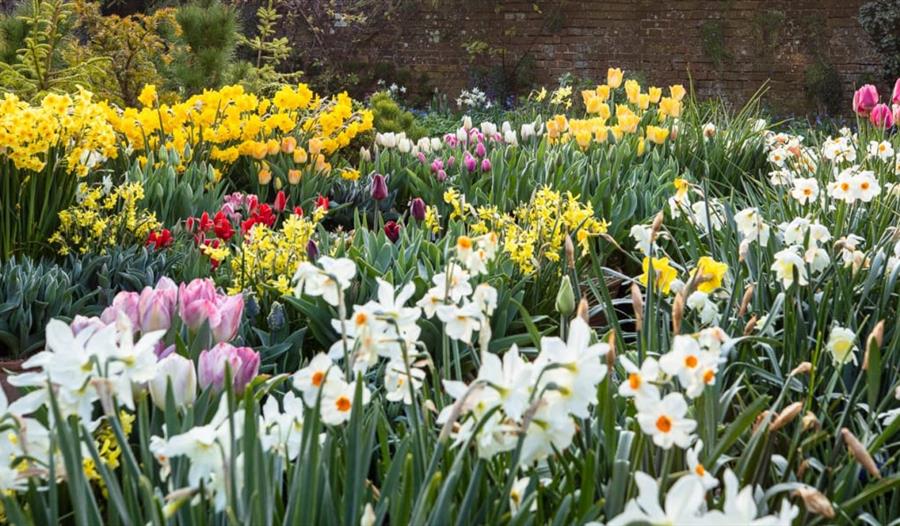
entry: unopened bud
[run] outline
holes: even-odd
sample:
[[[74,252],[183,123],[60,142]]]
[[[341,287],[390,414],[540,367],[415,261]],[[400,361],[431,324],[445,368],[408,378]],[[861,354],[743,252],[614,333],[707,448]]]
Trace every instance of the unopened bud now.
[[[789,376],[795,376],[808,373],[812,368],[812,363],[804,361],[802,362],[790,372]]]
[[[796,473],[798,479],[802,479],[808,469],[809,465],[808,459],[803,459],[798,466]]]
[[[752,299],[755,288],[752,284],[747,287],[744,293],[742,299],[737,316],[741,317],[746,313],[750,303]]]
[[[577,312],[577,316],[582,319],[585,323],[589,324],[590,322],[589,305],[586,299],[582,298],[578,305]]]
[[[757,316],[753,315],[747,323],[744,328],[743,332],[743,336],[749,336],[754,330],[756,326],[757,322]]]
[[[608,374],[612,374],[614,369],[614,365],[616,360],[616,335],[615,331],[611,331],[607,339],[609,349],[607,353],[606,358],[608,370]]]
[[[556,299],[555,306],[556,310],[563,316],[566,317],[570,316],[575,309],[575,298],[572,284],[567,274],[562,279]]]
[[[631,296],[635,318],[636,329],[638,333],[642,330],[643,314],[643,300],[640,288],[636,283],[632,283],[631,288]]]
[[[880,320],[873,329],[868,338],[862,366],[862,370],[868,370],[869,362],[869,354],[874,349],[880,349],[883,343],[884,331],[884,320]]]
[[[811,486],[805,486],[794,491],[793,495],[798,496],[802,499],[807,510],[815,514],[817,514],[829,519],[835,517],[835,512],[831,503],[826,496]]]
[[[664,215],[661,210],[655,217],[653,222],[651,226],[650,240],[651,244],[655,241],[660,230],[664,219]]]
[[[758,429],[766,420],[770,416],[770,411],[764,410],[757,416],[754,422],[752,429],[755,434]]]
[[[791,422],[798,416],[802,409],[803,405],[801,402],[795,402],[784,408],[772,422],[769,427],[770,432],[777,431]]]
[[[573,270],[575,267],[575,249],[574,244],[570,236],[567,235],[565,238],[565,242],[564,244],[566,260],[568,269]]]
[[[681,331],[681,323],[683,319],[685,303],[684,297],[682,293],[678,293],[673,301],[672,310],[672,329],[674,335],[679,335]]]
[[[851,431],[847,428],[843,428],[841,432],[848,449],[857,462],[873,477],[877,479],[881,479],[881,475],[879,470],[873,459],[865,447]]]
[[[810,411],[806,411],[808,412],[803,416],[801,420],[803,429],[807,431],[811,429],[817,429],[820,427],[820,423],[818,419],[815,414]]]

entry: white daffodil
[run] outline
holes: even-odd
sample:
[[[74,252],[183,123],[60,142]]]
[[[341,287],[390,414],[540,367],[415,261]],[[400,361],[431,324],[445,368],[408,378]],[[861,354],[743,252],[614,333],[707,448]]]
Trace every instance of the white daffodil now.
[[[701,349],[699,344],[696,339],[691,336],[685,335],[676,335],[673,341],[672,349],[660,357],[659,364],[661,369],[667,374],[678,378],[682,386],[689,385],[699,369],[701,362]]]
[[[294,281],[296,282],[295,295],[321,296],[329,305],[338,306],[343,293],[349,286],[356,273],[356,265],[349,258],[340,258],[336,259],[324,255],[318,259],[318,266],[306,261],[300,264],[294,276]]]
[[[804,286],[808,284],[807,273],[804,260],[798,254],[796,248],[789,247],[778,252],[774,256],[775,260],[771,268],[775,273],[777,278],[782,281],[784,288],[787,289],[795,282],[794,274],[797,274],[797,282],[800,286]]]
[[[354,399],[356,388],[356,382],[347,383],[342,380],[333,380],[329,379],[326,383],[322,392],[321,411],[321,419],[323,423],[330,425],[338,425],[349,420],[353,407]],[[370,393],[366,386],[362,385],[362,401],[363,406],[367,405],[370,397]]]
[[[820,192],[817,178],[797,178],[793,180],[793,187],[790,195],[802,205],[809,204],[817,200]]]
[[[688,407],[683,395],[673,391],[660,400],[647,397],[636,397],[635,402],[638,411],[637,420],[643,432],[652,437],[654,444],[665,449],[670,449],[674,444],[683,449],[688,448],[693,440],[692,433],[696,427],[696,421],[686,418]]]
[[[700,522],[705,496],[705,491],[702,484],[697,477],[687,476],[679,478],[672,486],[665,497],[665,508],[659,505],[659,485],[654,478],[642,472],[635,472],[634,479],[639,493],[637,497],[628,502],[623,512],[609,521],[607,526],[624,526],[640,523],[678,525],[696,524]]]
[[[596,386],[606,377],[607,367],[603,358],[610,349],[606,343],[591,344],[592,331],[585,321],[576,316],[570,324],[567,341],[554,337],[542,337],[541,342],[541,352],[536,361],[535,368],[541,379],[537,389],[541,390],[545,388],[552,389],[556,396],[560,397],[566,409],[577,417],[585,418],[589,416],[588,406],[596,402],[597,391]]]
[[[412,404],[413,398],[413,394],[419,391],[426,376],[425,370],[410,365],[407,367],[402,360],[392,360],[385,365],[384,376],[384,384],[386,392],[385,398],[389,401],[395,402],[400,401],[407,405]]]
[[[831,329],[826,346],[827,349],[831,355],[835,365],[842,365],[851,361],[857,364],[856,352],[857,348],[856,343],[856,335],[852,330],[838,326],[836,326]]]
[[[689,471],[699,478],[705,490],[710,490],[718,486],[718,480],[710,474],[699,460],[699,455],[703,447],[703,441],[698,439],[693,448],[689,449],[685,452],[685,456]]]
[[[461,341],[467,344],[472,344],[472,333],[480,328],[482,320],[482,315],[477,305],[473,303],[467,303],[461,307],[454,305],[445,305],[438,307],[436,312],[438,317],[444,324],[446,333],[450,338]]]
[[[513,345],[503,356],[502,362],[497,355],[490,353],[484,353],[482,357],[482,363],[478,373],[478,379],[486,382],[487,386],[497,392],[499,403],[508,417],[514,420],[519,420],[529,405],[529,399],[532,389],[533,366],[521,358],[517,346]]]
[[[332,381],[340,382],[344,381],[343,373],[333,360],[323,353],[318,353],[306,367],[296,372],[293,376],[293,384],[296,389],[300,391],[307,406],[311,407],[315,406],[320,391],[325,384]]]
[[[619,385],[618,392],[620,396],[627,397],[635,397],[640,396],[659,399],[659,392],[657,387],[652,383],[657,381],[660,372],[658,363],[653,357],[646,357],[639,368],[625,356],[621,355],[619,359],[625,369],[627,376],[623,382]]]

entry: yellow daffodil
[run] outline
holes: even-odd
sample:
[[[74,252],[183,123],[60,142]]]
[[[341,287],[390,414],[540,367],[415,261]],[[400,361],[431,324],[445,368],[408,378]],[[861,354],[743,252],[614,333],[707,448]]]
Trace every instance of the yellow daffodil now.
[[[640,283],[647,287],[649,276],[651,261],[654,275],[654,288],[664,294],[669,294],[672,283],[677,278],[677,270],[671,266],[668,258],[656,258],[644,257],[642,264],[643,273],[639,278]]]

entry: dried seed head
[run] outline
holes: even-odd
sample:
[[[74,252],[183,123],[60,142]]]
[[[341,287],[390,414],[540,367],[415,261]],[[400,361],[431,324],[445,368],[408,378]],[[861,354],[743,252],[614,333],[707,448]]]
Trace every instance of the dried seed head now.
[[[816,489],[810,486],[805,486],[794,491],[793,494],[800,497],[808,511],[822,516],[829,519],[835,517],[835,512],[828,498]]]
[[[755,288],[751,283],[746,289],[743,295],[741,303],[738,312],[737,316],[740,317],[744,316],[746,313],[750,303],[752,299]]]
[[[800,402],[795,402],[784,408],[772,422],[769,427],[770,432],[777,431],[791,422],[799,415],[802,410],[803,404]]]
[[[812,370],[812,363],[805,361],[802,362],[790,372],[789,376],[793,377],[801,374],[805,374]]]
[[[865,447],[851,431],[847,428],[843,428],[841,432],[848,449],[857,462],[873,477],[877,479],[881,478],[880,472],[873,459]]]
[[[681,331],[681,323],[683,319],[685,303],[684,297],[682,293],[678,293],[673,301],[672,310],[672,329],[674,335],[679,335]]]
[[[867,347],[871,347],[873,344],[877,345],[879,349],[883,346],[884,334],[885,321],[881,319],[875,326],[870,334],[869,334]]]
[[[642,331],[643,317],[643,300],[640,288],[636,283],[632,283],[631,288],[631,296],[635,318],[635,321],[637,332]]]

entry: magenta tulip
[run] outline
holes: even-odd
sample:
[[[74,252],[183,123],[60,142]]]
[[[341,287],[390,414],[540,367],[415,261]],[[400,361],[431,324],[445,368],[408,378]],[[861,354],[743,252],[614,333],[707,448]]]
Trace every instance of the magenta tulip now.
[[[483,143],[479,142],[476,147],[475,150],[475,154],[479,157],[484,157],[486,154],[486,149]]]
[[[900,105],[900,78],[898,78],[895,83],[892,93],[892,97],[891,100],[892,104],[896,105]]]
[[[230,367],[233,387],[236,393],[241,394],[249,383],[257,376],[260,363],[260,354],[248,347],[235,347],[227,343],[219,343],[211,349],[200,353],[198,367],[198,379],[201,389],[212,388],[217,391],[224,389],[226,367]]]
[[[448,176],[445,170],[439,170],[436,175],[436,179],[440,182],[444,182],[447,178]]]
[[[477,166],[476,159],[468,152],[466,152],[463,162],[466,168],[470,173],[475,171]]]
[[[377,201],[380,201],[384,199],[388,196],[388,190],[384,176],[380,174],[374,174],[371,181],[370,192],[373,199]]]
[[[852,107],[854,112],[858,115],[863,116],[868,116],[869,114],[878,103],[879,96],[876,87],[870,84],[867,84],[858,89],[854,94]]]
[[[489,159],[485,157],[482,161],[481,166],[482,171],[486,171],[484,172],[490,171],[492,167],[491,163]]]
[[[426,205],[423,199],[417,197],[413,199],[410,205],[410,212],[412,217],[418,221],[424,220],[426,215]]]
[[[871,123],[877,127],[884,129],[892,127],[894,123],[893,115],[891,109],[885,104],[877,104],[871,111],[869,118]]]

